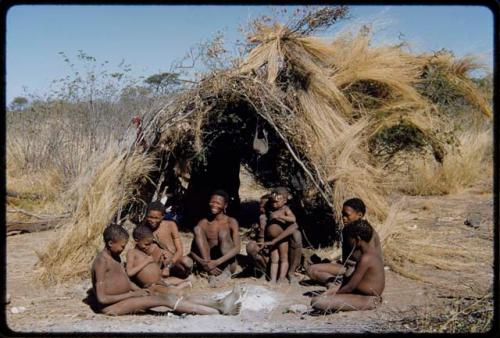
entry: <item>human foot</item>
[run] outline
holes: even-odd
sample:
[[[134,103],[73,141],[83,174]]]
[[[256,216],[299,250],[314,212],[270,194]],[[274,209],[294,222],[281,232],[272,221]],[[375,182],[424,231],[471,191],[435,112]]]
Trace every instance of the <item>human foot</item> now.
[[[220,312],[223,314],[228,315],[236,315],[240,313],[241,307],[241,299],[243,295],[241,287],[239,285],[235,285],[233,289],[227,296],[222,299]]]

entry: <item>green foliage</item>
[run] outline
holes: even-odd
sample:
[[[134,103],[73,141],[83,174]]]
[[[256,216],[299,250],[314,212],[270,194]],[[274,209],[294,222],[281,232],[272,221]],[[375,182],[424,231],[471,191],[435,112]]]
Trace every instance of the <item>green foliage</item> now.
[[[152,88],[153,88],[155,92],[164,94],[166,93],[180,84],[179,77],[179,73],[164,72],[156,74],[149,76],[143,81]]]
[[[392,155],[401,150],[416,150],[420,149],[426,145],[429,144],[426,135],[412,124],[404,120],[400,120],[396,125],[382,130],[375,135],[370,141],[370,147],[373,153],[378,154],[384,153],[385,154]]]
[[[23,110],[27,107],[28,103],[29,102],[27,98],[19,96],[13,99],[10,105],[10,109],[13,110]]]

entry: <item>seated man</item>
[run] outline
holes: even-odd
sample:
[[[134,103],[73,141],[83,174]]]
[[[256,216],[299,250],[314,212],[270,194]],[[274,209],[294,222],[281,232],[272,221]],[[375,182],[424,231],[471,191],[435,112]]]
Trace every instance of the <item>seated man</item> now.
[[[181,288],[191,285],[190,281],[174,277],[170,277],[169,265],[168,261],[169,255],[165,250],[160,249],[154,241],[153,234],[150,228],[144,225],[142,225],[134,229],[133,233],[133,237],[136,243],[135,248],[130,249],[127,253],[127,261],[126,270],[128,275],[135,283],[144,288],[149,288],[154,286],[158,291],[167,293],[172,291],[171,287]]]
[[[98,254],[92,265],[92,278],[93,292],[96,297],[98,311],[107,315],[121,315],[135,313],[159,306],[164,306],[181,313],[202,314],[220,314],[235,315],[239,313],[241,306],[241,289],[237,286],[223,300],[204,300],[199,297],[178,297],[172,294],[161,294],[148,289],[142,289],[132,283],[120,261],[120,254],[124,249],[129,236],[126,230],[119,225],[111,224],[105,229],[103,234],[105,245],[104,249]]]
[[[276,281],[275,274],[277,259],[281,262],[280,269],[280,280],[286,274],[291,283],[296,280],[294,274],[300,263],[302,252],[302,237],[295,216],[291,210],[286,204],[289,196],[286,188],[280,187],[273,190],[269,197],[269,201],[261,200],[265,207],[259,218],[260,224],[260,230],[258,242],[250,241],[247,245],[247,252],[254,260],[257,268],[263,272],[266,272],[269,259],[266,249],[270,249],[271,256],[271,280]],[[265,236],[267,236],[266,242],[263,241]],[[286,250],[284,246],[289,246]],[[275,250],[280,250],[278,254]]]
[[[174,221],[164,220],[165,212],[165,207],[160,201],[156,201],[149,204],[147,213],[145,223],[153,232],[153,234],[156,244],[163,250],[165,250],[164,264],[168,268],[169,276],[178,277],[182,279],[186,278],[192,271],[193,265],[192,259],[183,255],[183,246],[179,234],[177,225]]]
[[[216,279],[213,277],[209,277],[209,282],[213,286],[219,282],[229,279],[236,270],[237,265],[236,256],[240,251],[240,239],[238,222],[233,218],[226,215],[225,211],[227,207],[228,199],[228,194],[221,190],[217,190],[211,196],[209,202],[210,213],[209,217],[200,220],[194,229],[194,238],[191,249],[191,256],[194,260],[198,269],[206,272],[211,276],[221,276]]]
[[[344,240],[348,242],[350,246],[359,250],[361,254],[360,258],[351,277],[347,280],[344,280],[340,288],[336,290],[333,288],[328,290],[323,294],[312,299],[311,304],[314,309],[327,312],[332,311],[367,310],[375,308],[382,300],[381,295],[385,287],[384,263],[380,252],[369,243],[373,236],[374,231],[370,224],[364,220],[360,219],[350,224],[346,229]]]
[[[356,262],[359,261],[361,254],[360,250],[352,247],[349,244],[345,239],[345,231],[350,225],[352,223],[363,218],[366,212],[366,207],[363,201],[357,197],[344,201],[342,212],[342,219],[344,226],[342,233],[343,237],[342,250],[342,262],[334,263],[323,263],[311,265],[307,270],[307,274],[311,279],[324,284],[329,288],[334,286],[336,281],[340,281],[341,277],[349,278],[354,270]],[[378,251],[379,255],[382,257],[381,245],[378,233],[373,229],[373,236],[369,244]]]

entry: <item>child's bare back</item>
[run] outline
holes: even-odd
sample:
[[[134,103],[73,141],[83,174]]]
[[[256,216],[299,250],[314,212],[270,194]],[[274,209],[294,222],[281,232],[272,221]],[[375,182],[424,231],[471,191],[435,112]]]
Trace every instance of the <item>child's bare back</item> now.
[[[92,282],[94,289],[103,288],[106,294],[111,294],[109,295],[124,293],[131,291],[133,291],[128,277],[122,265],[113,258],[105,251],[103,249],[97,256],[94,261],[91,269],[92,275]]]

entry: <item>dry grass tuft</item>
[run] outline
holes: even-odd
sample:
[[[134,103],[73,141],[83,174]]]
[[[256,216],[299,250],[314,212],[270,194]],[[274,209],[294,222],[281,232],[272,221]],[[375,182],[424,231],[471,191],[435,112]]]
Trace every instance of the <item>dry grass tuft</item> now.
[[[470,291],[471,286],[466,283],[459,285],[453,283],[437,280],[430,272],[434,269],[460,272],[461,276],[473,281],[477,276],[477,262],[492,263],[492,248],[491,243],[477,237],[464,237],[459,228],[449,227],[421,228],[411,224],[412,216],[403,209],[406,207],[404,198],[392,207],[385,223],[381,226],[375,226],[380,235],[383,248],[385,264],[394,271],[406,277],[425,282],[448,289]],[[461,238],[461,242],[457,242],[456,238]]]
[[[417,308],[410,310],[408,314],[404,314],[403,318],[398,319],[395,329],[398,330],[415,332],[450,333],[486,333],[492,329],[493,321],[493,298],[490,292],[479,297],[470,298],[459,295],[454,296],[445,306],[445,308],[433,309],[431,305],[423,309]]]
[[[103,247],[101,235],[104,229],[112,220],[114,213],[118,210],[119,206],[125,204],[133,198],[134,190],[140,180],[147,178],[147,173],[154,169],[154,157],[136,152],[127,157],[124,153],[115,147],[111,147],[103,156],[103,160],[95,170],[87,172],[87,182],[80,186],[80,199],[70,221],[59,230],[56,239],[48,245],[45,251],[38,253],[39,257],[38,270],[40,279],[45,282],[61,282],[76,277],[88,277],[91,263],[99,249]]]
[[[412,195],[440,195],[456,193],[471,187],[478,182],[483,180],[487,180],[492,177],[492,130],[488,129],[478,133],[471,131],[462,133],[458,137],[460,144],[456,151],[447,155],[442,164],[434,162],[429,162],[422,159],[414,159],[410,164],[410,170],[407,177],[401,177],[400,188],[403,192]]]

